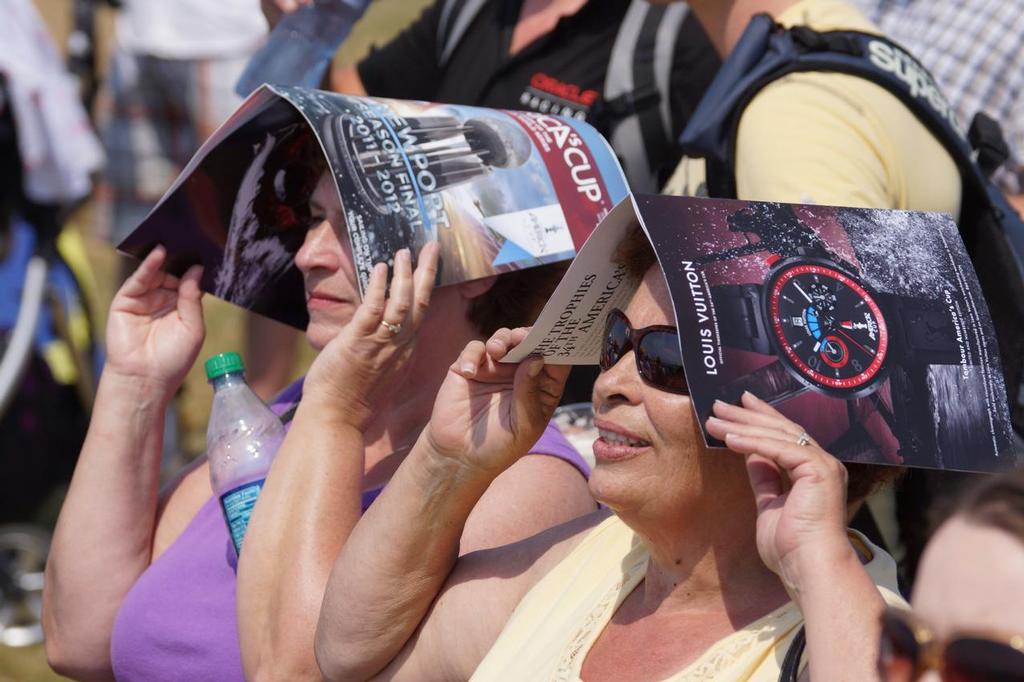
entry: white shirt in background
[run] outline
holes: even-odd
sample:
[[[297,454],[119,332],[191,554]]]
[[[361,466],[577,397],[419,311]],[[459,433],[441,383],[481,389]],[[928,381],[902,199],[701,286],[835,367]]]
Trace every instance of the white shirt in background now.
[[[196,59],[238,56],[253,52],[265,39],[268,28],[258,0],[126,0],[117,20],[117,34],[120,47],[127,52],[171,59]]]

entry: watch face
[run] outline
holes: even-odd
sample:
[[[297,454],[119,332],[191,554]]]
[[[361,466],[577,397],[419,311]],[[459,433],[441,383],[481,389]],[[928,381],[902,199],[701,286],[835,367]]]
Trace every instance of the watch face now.
[[[871,392],[884,374],[885,361],[889,348],[889,334],[883,314],[872,294],[852,276],[823,259],[799,258],[780,262],[769,274],[764,288],[767,322],[781,359],[803,383],[824,393],[843,398],[857,397]]]

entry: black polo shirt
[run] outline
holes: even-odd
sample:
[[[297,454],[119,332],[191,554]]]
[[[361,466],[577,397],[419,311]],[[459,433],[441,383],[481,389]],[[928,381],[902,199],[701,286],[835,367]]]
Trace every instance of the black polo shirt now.
[[[536,40],[515,55],[509,55],[510,42],[523,0],[490,0],[484,4],[451,54],[444,68],[439,63],[438,33],[444,2],[434,2],[415,22],[384,47],[373,50],[358,66],[359,75],[369,95],[534,111],[572,116],[592,123],[607,137],[608,125],[598,113],[611,51],[631,0],[591,0],[575,14],[561,19],[552,31]],[[669,93],[673,140],[677,138],[721,62],[691,11],[684,20],[675,43]],[[678,158],[673,150],[667,148],[657,164],[670,174]]]

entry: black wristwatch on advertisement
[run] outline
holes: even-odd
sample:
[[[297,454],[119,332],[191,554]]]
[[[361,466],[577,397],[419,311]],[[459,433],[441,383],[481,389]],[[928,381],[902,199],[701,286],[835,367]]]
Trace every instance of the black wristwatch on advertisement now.
[[[760,378],[752,376],[745,380],[759,394],[777,403],[807,389],[844,400],[873,394],[895,364],[912,368],[938,364],[959,364],[961,359],[956,327],[948,307],[941,301],[877,292],[864,282],[857,266],[835,255],[812,230],[801,224],[790,207],[776,204],[759,207],[771,215],[752,217],[740,211],[729,223],[733,231],[757,234],[759,241],[703,257],[701,262],[714,262],[757,253],[769,253],[769,268],[762,283],[711,286],[711,293],[721,346],[777,357],[788,378],[777,368],[759,370]],[[758,227],[767,223],[777,230],[767,239]]]
[[[874,292],[848,265],[821,258],[797,256],[775,260],[762,284],[721,285],[710,287],[722,346],[775,356],[802,385],[826,395],[845,399],[861,397],[874,391],[894,363],[911,366],[960,363],[956,329],[949,311],[941,301]]]

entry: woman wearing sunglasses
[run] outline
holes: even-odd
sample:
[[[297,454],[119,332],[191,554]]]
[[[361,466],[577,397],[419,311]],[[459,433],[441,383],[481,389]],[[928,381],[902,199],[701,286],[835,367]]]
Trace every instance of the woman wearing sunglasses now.
[[[514,544],[456,558],[457,541],[468,512],[496,475],[516,461],[546,422],[557,403],[567,369],[532,358],[518,365],[500,364],[501,358],[524,338],[527,330],[502,330],[485,343],[473,342],[450,368],[426,430],[381,497],[357,525],[333,568],[318,627],[316,655],[327,679],[464,680],[779,680],[785,658],[803,625],[806,630],[806,658],[816,680],[866,680],[874,678],[879,619],[886,600],[899,603],[893,560],[847,528],[847,480],[845,468],[771,407],[747,394],[741,406],[718,404],[708,428],[734,451],[706,450],[687,395],[669,294],[644,238],[634,234],[619,253],[640,284],[627,309],[609,315],[595,392],[596,465],[589,483],[593,495],[608,508]],[[864,496],[878,479],[874,469],[858,468],[850,473],[850,500]]]
[[[968,493],[953,515],[938,528],[925,550],[915,582],[912,611],[889,609],[884,614],[879,669],[885,682],[939,681],[956,682],[1024,682],[1024,591],[1021,587],[1024,570],[1024,471],[987,479]]]

